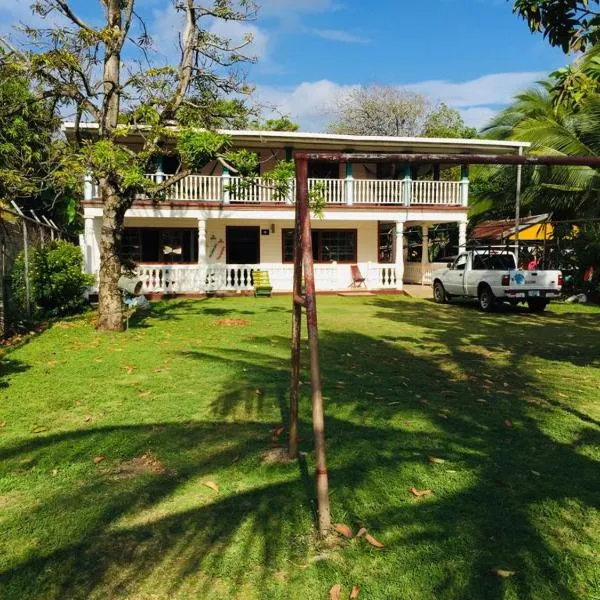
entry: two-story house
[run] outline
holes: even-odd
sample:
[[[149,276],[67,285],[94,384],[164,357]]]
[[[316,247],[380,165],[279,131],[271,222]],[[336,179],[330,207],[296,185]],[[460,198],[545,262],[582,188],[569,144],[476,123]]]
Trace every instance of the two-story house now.
[[[123,253],[137,264],[145,293],[174,294],[201,294],[213,292],[236,292],[252,290],[252,271],[260,268],[268,271],[275,292],[291,292],[293,264],[294,193],[288,198],[277,198],[272,189],[261,183],[261,177],[279,160],[292,158],[295,151],[333,151],[367,153],[517,154],[524,143],[485,140],[435,139],[337,135],[316,133],[257,131],[226,131],[235,149],[247,149],[260,155],[260,169],[255,186],[236,191],[236,178],[218,162],[206,165],[204,169],[175,183],[159,203],[140,196],[126,214]],[[313,244],[317,290],[322,291],[346,291],[352,283],[351,265],[357,265],[371,290],[402,290],[404,282],[427,283],[431,271],[427,252],[423,252],[419,263],[408,262],[403,232],[416,226],[423,228],[423,244],[427,248],[428,228],[433,224],[458,223],[460,247],[466,244],[469,195],[468,168],[449,170],[439,164],[411,167],[400,164],[337,164],[314,162],[309,164],[309,187],[318,184],[325,192],[326,207],[321,218],[313,219]],[[83,203],[85,230],[81,238],[87,272],[97,274],[99,266],[99,242],[102,206],[94,180],[91,175],[86,182]],[[177,157],[166,156],[148,176],[160,182],[178,170]],[[140,142],[131,136],[122,141],[134,148]],[[73,135],[73,124],[66,123],[63,128],[67,135]],[[87,134],[92,136],[95,125],[87,124]],[[455,180],[448,180],[447,172],[456,172]]]

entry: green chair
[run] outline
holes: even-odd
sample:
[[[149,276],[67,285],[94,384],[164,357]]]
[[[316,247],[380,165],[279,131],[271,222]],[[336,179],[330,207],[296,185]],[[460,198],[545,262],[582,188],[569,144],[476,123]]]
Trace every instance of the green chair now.
[[[253,271],[253,282],[255,294],[255,297],[271,297],[272,293],[272,286],[270,282],[269,273],[266,271],[258,270]]]

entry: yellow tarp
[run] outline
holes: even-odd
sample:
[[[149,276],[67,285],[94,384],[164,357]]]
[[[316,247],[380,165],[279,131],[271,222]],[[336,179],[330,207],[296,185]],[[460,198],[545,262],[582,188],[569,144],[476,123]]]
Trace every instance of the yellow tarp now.
[[[553,239],[554,228],[550,223],[546,224],[541,223],[533,225],[520,230],[519,235],[519,240],[536,241],[544,241],[544,235],[547,241]],[[511,235],[508,240],[516,240],[516,235]]]

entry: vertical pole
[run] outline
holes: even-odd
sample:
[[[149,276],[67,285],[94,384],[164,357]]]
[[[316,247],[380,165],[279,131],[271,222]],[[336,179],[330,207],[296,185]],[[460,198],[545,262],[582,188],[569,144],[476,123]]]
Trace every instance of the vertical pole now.
[[[423,223],[422,228],[422,249],[421,272],[421,276],[422,280],[420,284],[425,285],[425,275],[428,268],[429,262],[429,226]]]
[[[467,222],[462,220],[459,224],[459,253],[464,252],[467,246]]]
[[[470,182],[469,175],[469,165],[461,165],[461,180],[460,184],[461,192],[461,204],[464,208],[468,207],[469,191]]]
[[[297,192],[297,202],[301,220],[302,257],[306,292],[305,299],[310,356],[313,429],[314,436],[316,469],[316,483],[318,514],[318,528],[321,536],[328,535],[331,523],[328,486],[328,477],[326,461],[323,402],[318,350],[318,330],[315,283],[308,195],[308,167],[306,159],[296,159]]]
[[[31,300],[30,291],[29,268],[28,236],[26,221],[23,217],[22,222],[23,240],[24,250],[23,248],[24,257],[24,261],[26,300],[26,311],[28,316],[32,315],[31,314]]]
[[[412,201],[412,174],[411,165],[407,163],[405,166],[405,174],[403,182],[403,204],[407,207],[409,207]]]
[[[198,219],[198,255],[197,257],[199,266],[206,264],[206,231],[207,223],[205,219]]]
[[[84,200],[92,200],[94,191],[93,181],[91,173],[89,171],[85,174],[84,181]]]
[[[299,384],[301,357],[301,351],[302,289],[302,230],[301,215],[298,202],[295,202],[295,221],[293,254],[294,258],[293,285],[292,340],[291,365],[290,396],[289,431],[288,452],[290,458],[296,458],[298,454],[298,416],[299,394]]]
[[[346,177],[345,181],[346,189],[346,205],[354,205],[354,188],[353,165],[351,162],[346,162]]]
[[[156,161],[155,179],[155,183],[159,184],[163,183],[165,178],[165,174],[163,170],[163,156],[158,154]]]
[[[396,290],[403,290],[404,264],[404,222],[395,222],[395,243],[394,250],[395,254],[394,258],[396,277]]]
[[[517,265],[517,269],[519,266],[519,240],[520,218],[520,206],[522,182],[522,165],[517,165],[516,199],[515,220],[515,242],[514,251]],[[519,146],[519,156],[522,156],[523,152],[523,148]]]
[[[230,190],[231,178],[230,173],[228,168],[224,166],[222,174],[223,196],[223,204],[229,204],[231,195]]]

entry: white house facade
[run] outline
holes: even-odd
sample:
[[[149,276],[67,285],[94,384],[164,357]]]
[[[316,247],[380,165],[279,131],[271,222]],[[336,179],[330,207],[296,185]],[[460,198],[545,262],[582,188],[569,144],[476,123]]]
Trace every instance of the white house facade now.
[[[253,273],[256,269],[267,270],[275,293],[292,291],[292,258],[295,194],[280,199],[260,180],[278,160],[291,159],[295,151],[332,151],[366,153],[517,154],[524,143],[481,140],[432,139],[337,135],[290,132],[226,131],[235,150],[244,148],[260,155],[260,170],[253,186],[237,189],[237,178],[216,162],[174,184],[159,203],[140,196],[126,214],[122,254],[136,263],[145,294],[204,294],[218,292],[244,292],[253,290]],[[417,263],[410,259],[404,233],[421,227],[423,248],[428,248],[429,227],[442,224],[458,224],[458,247],[466,244],[469,195],[468,167],[453,171],[438,163],[411,168],[407,165],[337,164],[315,162],[309,164],[309,185],[324,189],[326,205],[321,217],[312,220],[317,291],[344,291],[353,285],[352,266],[357,265],[369,290],[403,290],[403,283],[428,283],[433,266],[429,262],[429,252],[422,252]],[[98,274],[102,204],[92,175],[86,181],[83,204],[85,227],[81,240],[87,273]],[[156,172],[147,174],[160,183],[177,171],[177,160],[171,155],[157,162]],[[69,136],[73,126],[65,123],[64,129]],[[124,140],[135,149],[135,139]],[[457,177],[449,181],[449,172]]]

